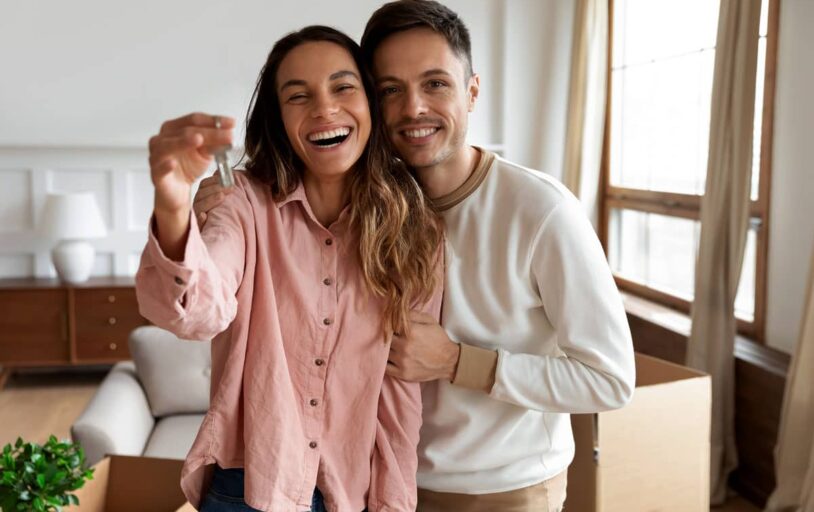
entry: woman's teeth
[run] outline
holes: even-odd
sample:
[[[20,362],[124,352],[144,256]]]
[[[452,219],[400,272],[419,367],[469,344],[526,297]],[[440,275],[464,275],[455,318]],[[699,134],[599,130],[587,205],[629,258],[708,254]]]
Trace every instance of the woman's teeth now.
[[[426,128],[409,130],[405,130],[405,136],[412,138],[419,138],[426,137],[435,133],[440,129],[436,127],[431,128]]]
[[[323,148],[328,148],[336,146],[342,143],[348,136],[351,130],[347,127],[342,127],[336,129],[313,133],[308,136],[309,141]]]

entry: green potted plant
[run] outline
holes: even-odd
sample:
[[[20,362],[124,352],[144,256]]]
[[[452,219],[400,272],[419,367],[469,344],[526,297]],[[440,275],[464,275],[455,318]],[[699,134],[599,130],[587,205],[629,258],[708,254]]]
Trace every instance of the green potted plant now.
[[[79,500],[72,492],[82,487],[87,479],[92,479],[93,469],[87,469],[84,452],[79,444],[66,441],[59,442],[56,437],[51,436],[44,445],[26,442],[19,438],[14,445],[8,444],[4,447],[0,461],[0,512],[61,512],[63,506],[78,505]]]

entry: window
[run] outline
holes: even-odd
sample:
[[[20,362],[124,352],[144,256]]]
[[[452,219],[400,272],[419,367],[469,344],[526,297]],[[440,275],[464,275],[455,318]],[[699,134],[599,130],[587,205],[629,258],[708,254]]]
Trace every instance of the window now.
[[[719,0],[611,0],[612,25],[610,47],[609,108],[606,122],[602,188],[603,205],[600,234],[619,288],[689,313],[693,296],[695,263],[700,235],[700,205],[705,186],[712,88]],[[758,55],[750,224],[736,304],[739,332],[762,341],[765,317],[766,262],[768,243],[768,208],[771,156],[772,114],[779,0],[763,0]]]

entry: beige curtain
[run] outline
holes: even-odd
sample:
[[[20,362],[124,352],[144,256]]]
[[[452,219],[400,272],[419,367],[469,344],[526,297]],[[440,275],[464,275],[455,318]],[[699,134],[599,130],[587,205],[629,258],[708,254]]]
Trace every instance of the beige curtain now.
[[[713,383],[710,481],[711,503],[720,504],[725,500],[728,473],[737,466],[734,432],[734,346],[735,328],[734,305],[740,274],[748,225],[752,155],[752,141],[760,0],[721,0],[714,70],[706,188],[701,207],[701,237],[695,277],[695,291],[692,312],[692,329],[687,352],[687,365],[711,373]]]
[[[581,201],[596,230],[598,220],[598,199],[606,104],[608,71],[607,66],[609,16],[607,0],[577,0],[574,21],[564,163],[563,182]]]
[[[787,380],[784,397],[783,410],[775,455],[777,485],[767,504],[766,512],[814,512],[814,260],[812,262],[805,308],[803,312],[801,331]]]

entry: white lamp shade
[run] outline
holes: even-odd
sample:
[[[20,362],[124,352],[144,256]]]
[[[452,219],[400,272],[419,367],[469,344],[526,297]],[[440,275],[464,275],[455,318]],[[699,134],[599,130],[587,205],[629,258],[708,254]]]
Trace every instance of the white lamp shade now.
[[[57,240],[74,239],[86,239],[104,237],[106,233],[106,229],[94,196],[92,192],[81,192],[77,193],[56,193],[48,195],[40,225],[40,229],[43,235]]]

